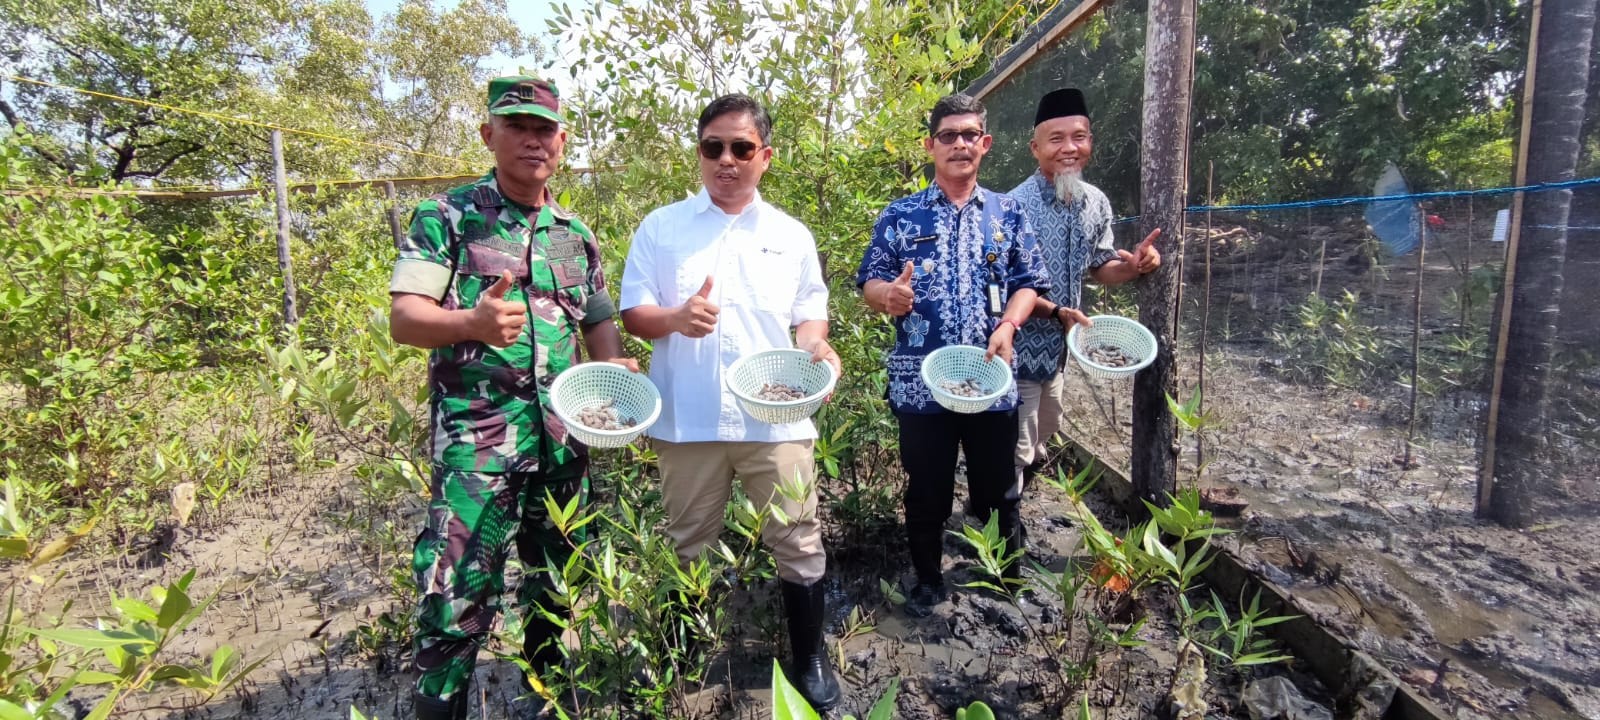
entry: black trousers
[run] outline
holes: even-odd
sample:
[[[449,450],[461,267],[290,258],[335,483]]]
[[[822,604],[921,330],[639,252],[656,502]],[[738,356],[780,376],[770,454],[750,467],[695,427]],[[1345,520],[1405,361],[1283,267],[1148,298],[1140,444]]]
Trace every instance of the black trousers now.
[[[944,411],[934,414],[898,414],[901,463],[908,476],[904,502],[908,546],[919,583],[937,584],[943,581],[941,572],[944,525],[952,513],[958,448],[964,450],[967,463],[967,479],[973,508],[984,521],[998,511],[1000,536],[1010,539],[1020,530],[1019,495],[1016,491],[1015,447],[1018,435],[1017,414],[1015,410],[965,414]]]

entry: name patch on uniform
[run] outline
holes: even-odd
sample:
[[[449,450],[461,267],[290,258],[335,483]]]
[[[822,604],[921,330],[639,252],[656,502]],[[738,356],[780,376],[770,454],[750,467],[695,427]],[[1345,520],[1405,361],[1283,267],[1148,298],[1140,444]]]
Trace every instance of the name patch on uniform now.
[[[520,244],[511,242],[493,233],[480,236],[469,236],[464,239],[468,245],[480,246],[513,256],[520,256],[524,250]]]
[[[553,227],[546,231],[549,250],[547,261],[561,288],[568,288],[583,285],[587,280],[584,264],[586,257],[584,241],[581,235],[563,227]]]
[[[552,227],[546,231],[549,245],[550,258],[552,262],[584,256],[584,244],[582,236],[564,227]]]

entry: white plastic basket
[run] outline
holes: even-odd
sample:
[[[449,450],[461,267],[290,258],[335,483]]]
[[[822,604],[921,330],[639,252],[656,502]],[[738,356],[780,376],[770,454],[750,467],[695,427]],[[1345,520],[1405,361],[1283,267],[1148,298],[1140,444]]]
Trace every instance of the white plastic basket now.
[[[730,365],[725,375],[725,383],[746,413],[757,420],[771,425],[796,422],[810,418],[834,389],[837,379],[830,364],[812,361],[810,352],[794,349],[775,349],[756,353],[740,358]],[[806,392],[803,398],[791,401],[772,401],[759,398],[757,394],[765,383],[780,383]]]
[[[617,364],[595,361],[573,366],[556,377],[550,389],[551,405],[571,435],[590,447],[609,448],[622,447],[636,439],[660,417],[662,401],[657,389],[645,374],[632,372]],[[619,430],[602,430],[589,427],[577,419],[578,412],[611,403],[620,416],[636,421],[634,426]]]
[[[1101,315],[1090,318],[1094,325],[1090,328],[1077,323],[1068,331],[1066,342],[1072,356],[1083,370],[1092,377],[1107,379],[1130,377],[1153,362],[1157,349],[1157,340],[1150,331],[1136,321],[1121,316]],[[1134,360],[1132,364],[1122,367],[1111,367],[1096,363],[1087,357],[1087,350],[1098,345],[1110,345],[1121,349],[1124,354]]]
[[[936,402],[954,412],[970,414],[986,411],[1012,388],[1013,376],[1009,365],[998,356],[985,362],[986,348],[962,345],[950,345],[935,350],[923,359],[920,375]],[[989,392],[981,396],[967,397],[952,394],[940,387],[941,381],[963,382],[970,379]]]

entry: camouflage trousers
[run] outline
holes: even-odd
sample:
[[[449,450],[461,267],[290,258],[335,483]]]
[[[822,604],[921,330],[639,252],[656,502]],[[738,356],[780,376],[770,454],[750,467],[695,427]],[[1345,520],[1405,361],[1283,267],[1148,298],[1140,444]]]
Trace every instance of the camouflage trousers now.
[[[501,608],[501,596],[505,588],[504,567],[514,540],[520,560],[529,570],[517,592],[518,608],[526,619],[536,603],[553,610],[557,607],[547,596],[553,585],[548,572],[534,572],[538,568],[562,566],[570,556],[570,546],[549,518],[544,501],[547,493],[562,505],[588,492],[587,457],[580,457],[543,473],[489,473],[435,468],[431,481],[432,498],[427,524],[414,545],[413,568],[421,596],[416,615],[414,646],[418,694],[445,700],[468,686],[479,650]]]

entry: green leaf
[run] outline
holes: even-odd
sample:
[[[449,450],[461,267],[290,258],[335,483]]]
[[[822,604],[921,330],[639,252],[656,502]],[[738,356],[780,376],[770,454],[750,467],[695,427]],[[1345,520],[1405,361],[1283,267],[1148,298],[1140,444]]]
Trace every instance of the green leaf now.
[[[105,720],[115,708],[120,698],[121,693],[114,688],[111,693],[98,704],[90,714],[86,716],[85,720]]]
[[[788,681],[777,660],[774,660],[772,677],[773,707],[773,720],[820,720],[819,716],[810,705]]]
[[[182,682],[196,677],[194,671],[189,668],[180,665],[172,664],[168,664],[160,667],[151,675],[151,680],[157,682],[172,680]]]
[[[221,681],[238,663],[237,651],[231,645],[223,645],[213,653],[211,667],[211,678]]]
[[[0,699],[0,720],[33,720],[33,715],[21,707],[8,700]]]
[[[980,701],[976,701],[966,708],[958,709],[957,714],[958,720],[996,720],[993,712],[986,704]]]
[[[903,605],[906,601],[905,596],[900,592],[890,583],[880,577],[880,589],[886,598],[891,602],[897,605]]]
[[[26,538],[18,537],[6,537],[0,539],[0,559],[18,559],[27,557],[29,550],[29,544]]]
[[[121,676],[100,671],[90,670],[84,670],[79,672],[75,676],[75,680],[78,684],[85,685],[112,684],[119,682],[123,679]]]
[[[173,627],[192,607],[192,602],[186,592],[176,584],[169,588],[161,608],[157,623],[160,628],[167,629]]]
[[[867,720],[892,720],[896,704],[896,698],[900,684],[900,677],[893,677],[883,696],[875,703],[867,716]]]
[[[147,604],[140,600],[131,598],[120,598],[113,602],[113,607],[122,615],[129,620],[143,622],[156,622],[158,618],[157,612]]]
[[[39,637],[78,647],[91,649],[118,648],[125,646],[154,646],[154,642],[139,635],[127,631],[119,630],[61,629],[44,629],[26,628],[27,631]]]

